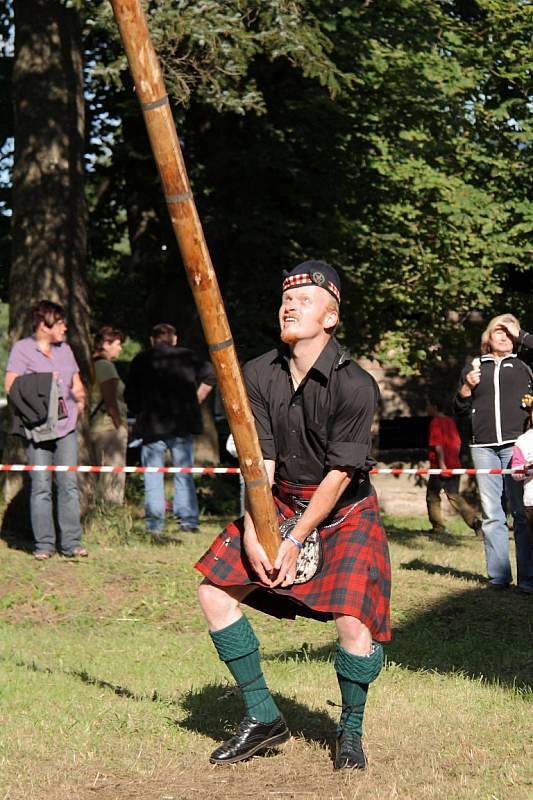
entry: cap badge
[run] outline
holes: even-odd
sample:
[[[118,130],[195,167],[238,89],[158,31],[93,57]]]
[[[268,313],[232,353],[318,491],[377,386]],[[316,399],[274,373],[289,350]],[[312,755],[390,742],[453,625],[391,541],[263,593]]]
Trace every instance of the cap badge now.
[[[326,282],[326,278],[325,276],[322,272],[318,271],[313,271],[310,276],[313,283],[318,286],[323,286]]]

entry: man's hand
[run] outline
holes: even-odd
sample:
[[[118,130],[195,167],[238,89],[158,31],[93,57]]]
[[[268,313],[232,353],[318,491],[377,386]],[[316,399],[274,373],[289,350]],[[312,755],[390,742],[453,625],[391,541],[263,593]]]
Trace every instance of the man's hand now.
[[[280,586],[285,589],[293,584],[296,574],[296,564],[299,551],[296,545],[289,540],[283,540],[280,546],[276,560],[274,564],[274,572],[276,576],[270,585],[273,587]]]
[[[245,552],[252,568],[259,578],[262,583],[270,587],[273,585],[271,578],[269,577],[272,572],[272,566],[268,558],[264,549],[260,544],[257,538],[255,531],[251,530],[245,530],[243,537],[243,544]]]

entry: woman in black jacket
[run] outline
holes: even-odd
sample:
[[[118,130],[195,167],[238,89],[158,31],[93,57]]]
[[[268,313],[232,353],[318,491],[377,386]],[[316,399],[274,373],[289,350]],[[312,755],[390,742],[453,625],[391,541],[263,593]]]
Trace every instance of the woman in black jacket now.
[[[521,406],[521,397],[532,390],[532,372],[528,365],[518,357],[515,351],[523,345],[533,347],[533,337],[521,330],[515,317],[506,313],[490,320],[481,340],[481,356],[464,368],[455,402],[455,412],[458,416],[470,415],[472,427],[471,452],[475,469],[506,468],[510,466],[513,444],[524,430],[528,414]],[[483,513],[483,532],[489,584],[498,589],[508,588],[511,582],[511,568],[509,558],[508,531],[502,503],[502,495],[504,487],[512,515],[516,549],[518,590],[533,594],[533,559],[529,543],[528,527],[522,500],[523,486],[509,476],[478,474],[477,479]]]

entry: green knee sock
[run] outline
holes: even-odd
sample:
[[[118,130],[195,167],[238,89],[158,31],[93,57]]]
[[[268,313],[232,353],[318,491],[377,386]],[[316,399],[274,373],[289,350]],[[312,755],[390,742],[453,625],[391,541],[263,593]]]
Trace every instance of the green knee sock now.
[[[268,723],[281,716],[280,712],[274,701],[266,684],[260,664],[259,643],[247,618],[243,616],[239,620],[223,629],[217,631],[209,632],[221,660],[225,662],[242,692],[247,714],[254,717],[261,722]]]
[[[335,666],[342,699],[342,712],[337,731],[338,735],[343,730],[350,730],[362,737],[363,725],[363,719],[369,683],[375,680],[381,670],[383,662],[383,650],[380,644],[374,643],[371,654],[367,656],[360,656],[349,653],[337,642]]]

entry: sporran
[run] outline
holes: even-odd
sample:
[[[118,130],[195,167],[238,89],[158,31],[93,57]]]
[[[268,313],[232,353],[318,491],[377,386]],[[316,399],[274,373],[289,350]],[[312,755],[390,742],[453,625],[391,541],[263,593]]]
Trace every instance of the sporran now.
[[[323,560],[323,552],[321,538],[317,528],[315,528],[307,537],[304,542],[298,556],[296,566],[296,575],[294,580],[294,584],[302,584],[309,581],[318,573],[322,566]],[[301,516],[302,515],[298,513],[293,516],[283,521],[280,525],[280,532],[283,539],[287,533],[291,533],[295,527]]]

